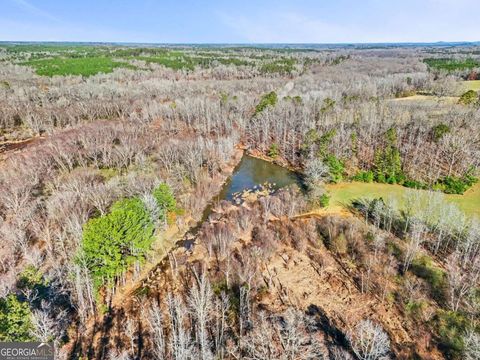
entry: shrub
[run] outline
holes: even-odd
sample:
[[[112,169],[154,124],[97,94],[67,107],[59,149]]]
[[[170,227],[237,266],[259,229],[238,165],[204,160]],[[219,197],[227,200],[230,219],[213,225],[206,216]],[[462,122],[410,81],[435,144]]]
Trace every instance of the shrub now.
[[[447,288],[447,283],[446,274],[441,268],[437,267],[429,256],[424,255],[419,257],[415,258],[412,263],[411,270],[415,275],[425,280],[429,285],[431,289],[432,295],[436,300],[440,302],[444,301],[445,297],[445,293]]]
[[[28,265],[22,272],[19,276],[19,279],[16,286],[20,289],[32,289],[40,285],[46,285],[46,283],[44,282],[42,273],[38,269],[32,265]]]
[[[331,110],[335,107],[336,103],[337,102],[330,98],[325,98],[323,101],[323,105],[321,109],[319,110],[323,113],[327,112],[327,111]]]
[[[428,185],[420,181],[419,181],[408,179],[403,182],[403,186],[408,187],[406,188],[423,189],[427,189],[428,187]]]
[[[469,171],[463,178],[461,178],[454,176],[447,176],[442,179],[438,180],[434,187],[435,190],[440,190],[448,194],[462,194],[479,180],[473,175],[473,171]]]
[[[269,149],[268,153],[268,157],[269,156],[273,158],[276,158],[279,154],[279,149],[278,144],[274,143],[273,142]]]
[[[159,208],[169,212],[176,211],[176,200],[174,196],[173,192],[168,184],[162,183],[155,189],[152,194],[156,201]]]
[[[461,359],[461,357],[465,347],[463,334],[464,335],[468,326],[468,321],[462,314],[452,311],[440,311],[435,318],[435,324],[437,329],[439,340],[440,349],[450,358],[455,359]]]
[[[479,96],[477,92],[473,90],[469,90],[460,97],[459,102],[460,103],[465,105],[469,105],[477,103],[479,99]]]
[[[0,299],[0,341],[30,341],[35,339],[30,335],[33,328],[31,317],[32,315],[28,303],[19,301],[17,297],[13,293],[4,298]]]
[[[297,105],[302,105],[303,103],[302,97],[298,95],[296,96],[295,96],[292,98],[293,102]]]
[[[331,251],[342,255],[347,253],[348,247],[348,243],[345,234],[342,232],[328,243],[328,249]]]
[[[369,170],[367,171],[360,171],[352,178],[354,181],[358,181],[362,182],[371,183],[374,181],[374,175],[373,171]]]
[[[321,195],[319,199],[319,205],[322,207],[328,207],[330,199],[330,196],[326,193],[325,193]]]
[[[44,279],[43,275],[40,270],[32,265],[28,265],[22,272],[19,276],[16,287],[23,292],[32,291],[36,294],[36,297],[31,301],[31,305],[35,306],[41,303],[42,300],[46,299],[49,295],[49,283]]]
[[[442,123],[437,125],[432,128],[432,133],[434,141],[437,142],[443,138],[443,136],[451,131],[450,127],[447,125]]]
[[[405,310],[414,320],[419,319],[421,318],[425,309],[428,305],[428,304],[425,300],[421,300],[417,301],[413,300],[408,302],[405,306]]]
[[[403,98],[412,96],[416,95],[416,91],[414,90],[404,90],[402,91],[398,91],[395,95],[396,98]]]
[[[136,198],[120,200],[113,205],[110,213],[104,216],[90,220],[84,225],[83,239],[78,261],[83,262],[92,274],[96,289],[105,284],[112,285],[118,276],[124,272],[132,264],[137,261],[142,261],[150,247],[153,240],[154,225],[149,214],[141,200]]]
[[[380,173],[376,174],[375,178],[378,183],[386,183],[386,179],[384,174],[383,173]]]
[[[326,156],[324,160],[326,165],[329,167],[329,173],[332,181],[336,183],[340,182],[343,178],[343,176],[345,168],[344,163],[336,157],[331,154]]]

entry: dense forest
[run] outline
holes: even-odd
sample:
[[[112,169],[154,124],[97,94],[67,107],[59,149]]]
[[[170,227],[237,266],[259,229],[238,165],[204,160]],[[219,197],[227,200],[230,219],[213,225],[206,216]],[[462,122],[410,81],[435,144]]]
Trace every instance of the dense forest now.
[[[478,178],[480,166],[480,48],[464,46],[358,48],[158,47],[70,44],[0,44],[0,341],[53,341],[58,359],[480,359],[480,203]],[[301,178],[300,184],[277,189],[266,183],[236,195],[237,202],[218,197],[246,154],[289,169]],[[360,192],[342,203],[334,200],[349,186],[359,189],[367,183],[387,191],[382,197]],[[401,198],[389,196],[390,191],[403,194]]]

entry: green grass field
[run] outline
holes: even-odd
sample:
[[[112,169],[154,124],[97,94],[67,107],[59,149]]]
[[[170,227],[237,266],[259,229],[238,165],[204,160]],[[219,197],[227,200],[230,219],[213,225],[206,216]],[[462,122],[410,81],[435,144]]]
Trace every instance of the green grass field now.
[[[132,60],[142,60],[149,64],[158,64],[176,70],[193,70],[197,68],[209,68],[217,64],[240,66],[250,66],[256,68],[263,74],[270,73],[291,74],[299,63],[298,59],[288,56],[288,53],[279,52],[274,55],[261,53],[247,54],[241,48],[213,49],[173,49],[169,48],[121,47],[84,45],[75,43],[65,44],[44,44],[0,45],[0,49],[5,49],[8,56],[7,58],[17,64],[34,67],[37,74],[44,76],[65,75],[78,75],[89,76],[99,73],[110,73],[117,67],[134,68],[127,63]],[[306,58],[299,64],[311,64],[317,60]]]
[[[399,185],[394,185],[374,183],[351,182],[351,183],[330,184],[326,186],[331,196],[329,208],[336,209],[349,205],[352,200],[360,198],[376,198],[381,197],[386,198],[390,197],[396,199],[401,207],[403,203],[405,194],[409,189]],[[445,199],[455,204],[468,215],[475,215],[480,217],[480,183],[475,185],[463,195],[445,195]]]
[[[100,73],[111,73],[116,68],[134,68],[133,66],[127,63],[115,61],[113,59],[106,57],[82,57],[78,58],[57,58],[33,60],[21,63],[25,65],[33,67],[38,75],[47,76],[51,76],[58,75],[62,76],[69,75],[76,75],[91,76]]]
[[[480,62],[477,60],[472,58],[464,59],[440,58],[430,58],[428,59],[424,59],[424,62],[432,69],[448,71],[467,70],[475,68],[480,67]]]
[[[464,86],[465,91],[472,90],[476,91],[480,91],[480,80],[473,80],[469,81],[465,81],[463,84],[463,88]]]

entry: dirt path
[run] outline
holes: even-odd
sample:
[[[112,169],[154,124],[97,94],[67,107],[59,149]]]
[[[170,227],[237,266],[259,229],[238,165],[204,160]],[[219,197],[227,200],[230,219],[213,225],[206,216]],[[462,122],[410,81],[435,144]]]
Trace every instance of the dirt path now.
[[[6,158],[9,152],[10,153],[15,152],[23,149],[28,146],[43,140],[46,139],[43,137],[33,137],[25,140],[13,141],[1,142],[0,145],[0,160]]]
[[[340,216],[345,218],[352,217],[353,215],[348,209],[341,207],[334,207],[330,208],[323,208],[315,209],[309,212],[297,215],[292,218],[295,219],[300,219],[317,218],[321,218],[327,215],[333,215]]]

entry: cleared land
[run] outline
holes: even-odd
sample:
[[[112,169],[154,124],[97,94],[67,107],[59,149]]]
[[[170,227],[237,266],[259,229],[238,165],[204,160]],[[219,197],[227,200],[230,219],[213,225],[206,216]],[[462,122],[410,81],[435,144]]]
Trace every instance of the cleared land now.
[[[438,103],[450,103],[452,104],[457,103],[459,98],[454,96],[445,96],[425,95],[411,95],[413,96],[402,97],[398,98],[390,99],[390,101],[403,102],[424,102],[428,101]]]
[[[472,80],[470,81],[465,81],[463,85],[464,85],[464,88],[467,92],[469,90],[480,91],[480,80]]]
[[[329,210],[336,211],[350,204],[352,200],[360,198],[377,198],[381,197],[386,198],[390,197],[396,199],[402,206],[404,201],[406,192],[412,190],[399,185],[372,183],[351,182],[351,183],[330,184],[325,186],[331,195]],[[476,216],[480,216],[480,184],[476,184],[463,195],[445,195],[445,199],[455,204],[468,215]]]
[[[60,58],[31,60],[22,64],[33,67],[38,75],[45,76],[53,76],[58,75],[62,76],[69,75],[76,75],[91,76],[100,73],[111,73],[116,68],[120,67],[134,69],[135,67],[127,63],[114,61],[110,58],[102,57],[88,57],[84,58]]]
[[[66,47],[57,45],[53,46],[27,45],[23,46],[10,45],[4,47],[8,58],[18,64],[34,68],[37,74],[43,76],[54,76],[77,75],[90,76],[100,73],[110,73],[116,68],[120,67],[134,69],[138,69],[130,63],[134,61],[142,61],[147,64],[147,68],[152,64],[157,64],[175,70],[183,70],[192,71],[196,68],[204,69],[219,65],[248,67],[262,74],[291,74],[316,61],[314,57],[305,57],[301,59],[294,57],[287,52],[270,50],[264,54],[260,51],[254,54],[246,53],[243,48],[223,50],[211,49],[197,50],[185,49],[139,48],[115,48],[108,46],[82,46]]]

